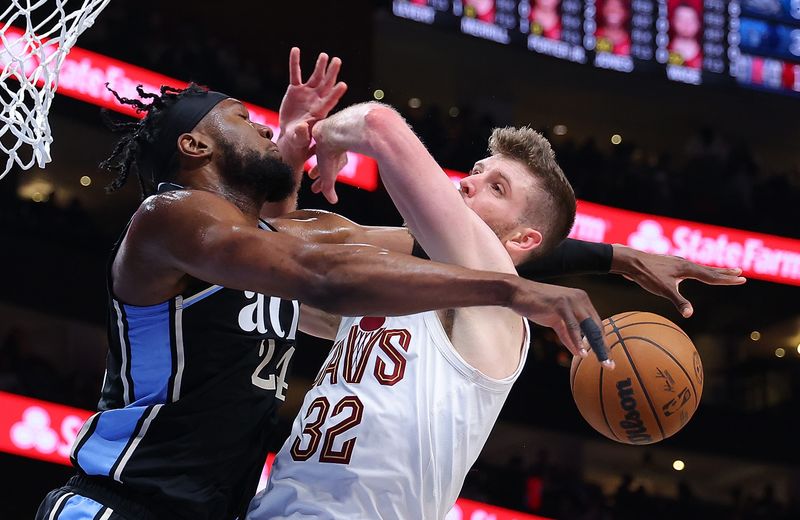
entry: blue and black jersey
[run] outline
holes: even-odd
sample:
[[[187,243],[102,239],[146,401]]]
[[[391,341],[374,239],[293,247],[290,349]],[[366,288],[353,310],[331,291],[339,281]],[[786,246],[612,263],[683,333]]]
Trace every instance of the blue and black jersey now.
[[[72,463],[95,483],[102,482],[132,501],[143,504],[159,518],[230,519],[242,516],[255,490],[266,458],[268,438],[275,425],[277,409],[286,397],[288,372],[294,351],[299,314],[299,302],[198,282],[185,293],[157,305],[135,306],[120,302],[113,293],[109,266],[109,351],[99,410],[82,427],[71,454]],[[264,232],[273,232],[263,221]]]

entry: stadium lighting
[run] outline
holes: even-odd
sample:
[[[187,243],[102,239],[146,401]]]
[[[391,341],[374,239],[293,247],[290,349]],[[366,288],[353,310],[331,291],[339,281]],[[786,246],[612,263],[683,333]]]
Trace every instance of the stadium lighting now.
[[[613,134],[611,137],[611,143],[615,145],[617,145],[621,144],[622,140],[622,136],[619,134]]]
[[[759,331],[752,331],[750,334],[750,339],[753,341],[757,341],[760,339],[761,335]]]
[[[685,463],[681,460],[675,460],[672,465],[673,469],[677,471],[682,471],[685,467]]]
[[[785,349],[781,347],[777,347],[775,351],[775,356],[779,358],[783,358],[785,355]]]
[[[374,99],[378,100],[382,100],[385,96],[385,92],[381,89],[378,89],[374,90],[373,95]]]
[[[421,99],[416,97],[411,97],[408,102],[408,106],[413,109],[420,108],[422,103]]]
[[[80,184],[85,187],[87,187],[91,185],[92,181],[91,177],[85,175],[80,178]]]

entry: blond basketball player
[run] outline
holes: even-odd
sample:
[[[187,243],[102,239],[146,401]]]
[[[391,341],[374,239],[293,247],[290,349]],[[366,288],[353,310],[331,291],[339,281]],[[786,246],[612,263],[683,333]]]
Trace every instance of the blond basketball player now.
[[[429,519],[443,518],[457,498],[466,474],[479,454],[526,357],[529,331],[525,320],[501,307],[478,307],[393,317],[346,317],[341,320],[335,342],[294,423],[292,433],[277,456],[267,489],[252,501],[248,519],[297,518]],[[376,158],[384,184],[415,237],[433,260],[484,270],[515,273],[514,265],[554,247],[567,235],[575,214],[575,197],[545,138],[528,128],[496,130],[489,143],[493,156],[478,162],[470,177],[462,180],[460,194],[400,116],[389,107],[372,103],[352,106],[313,127],[319,163],[314,189],[335,200],[333,185],[347,149]]]

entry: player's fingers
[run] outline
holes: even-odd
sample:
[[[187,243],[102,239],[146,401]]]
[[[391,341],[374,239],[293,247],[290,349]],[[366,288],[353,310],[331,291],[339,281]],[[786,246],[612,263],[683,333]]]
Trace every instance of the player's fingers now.
[[[581,295],[581,298],[583,305],[581,312],[578,313],[578,318],[582,321],[588,317],[598,326],[598,330],[602,331],[602,320],[587,294],[584,291]]]
[[[325,188],[324,194],[329,203],[334,204],[338,204],[338,196],[335,190],[335,184],[332,183],[326,190]]]
[[[334,108],[348,88],[345,82],[338,82],[328,93],[323,100],[323,105],[320,111],[325,117]]]
[[[582,339],[581,345],[580,352],[581,357],[586,357],[591,349],[591,347],[588,341],[585,336]]]
[[[312,188],[316,185],[318,185],[316,193],[322,193],[328,202],[335,205],[338,201],[338,197],[335,191],[335,178],[331,180],[324,174],[313,183]]]
[[[289,65],[289,73],[290,85],[296,86],[301,84],[302,80],[302,74],[300,66],[300,49],[296,47],[293,47],[290,52]]]
[[[291,136],[296,142],[305,143],[310,142],[310,131],[308,123],[302,123],[295,126],[293,130],[293,135]]]
[[[328,62],[328,55],[325,53],[320,53],[317,60],[314,71],[313,71],[306,84],[307,86],[311,87],[315,87],[319,85],[322,80],[324,76],[324,72]]]
[[[559,314],[563,321],[575,352],[579,353],[582,342],[582,336],[580,324],[574,313],[572,307],[566,306],[561,308]]]
[[[609,359],[608,353],[603,336],[602,327],[602,320],[597,312],[588,295],[583,291],[579,291],[573,301],[576,317],[579,322],[579,329],[582,336],[581,344],[588,343],[589,347],[592,349],[604,368],[613,369],[615,365],[613,361]]]
[[[603,367],[607,369],[614,369],[615,365],[613,361],[609,359],[609,355],[600,326],[591,318],[586,318],[580,323],[580,327],[584,335],[586,340],[589,344]]]
[[[563,344],[574,356],[579,356],[583,357],[587,354],[581,352],[580,346],[576,346],[572,337],[564,321],[559,319],[557,323],[552,327]]]
[[[703,266],[695,264],[690,264],[691,266],[684,275],[686,278],[690,278],[698,280],[708,284],[719,285],[738,285],[746,282],[746,278],[741,276],[742,270],[738,268],[719,268]]]
[[[314,180],[318,179],[320,175],[318,166],[314,166],[307,174],[310,179]]]
[[[672,302],[684,318],[689,318],[693,313],[693,308],[690,302],[679,292],[679,285],[680,281],[676,281],[674,290],[669,291],[667,296]]]
[[[322,88],[330,88],[336,82],[342,63],[341,59],[335,56],[330,62],[325,72],[324,78],[321,84]]]

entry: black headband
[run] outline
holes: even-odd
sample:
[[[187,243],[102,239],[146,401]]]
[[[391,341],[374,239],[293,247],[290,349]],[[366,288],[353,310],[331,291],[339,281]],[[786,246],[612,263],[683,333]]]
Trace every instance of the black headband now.
[[[139,162],[139,166],[143,174],[150,177],[154,183],[165,180],[163,176],[169,165],[170,160],[177,149],[177,139],[181,134],[192,131],[204,116],[210,112],[216,105],[231,96],[215,91],[208,91],[204,93],[186,95],[165,110],[159,125],[158,136],[155,142],[149,147],[142,151]]]

